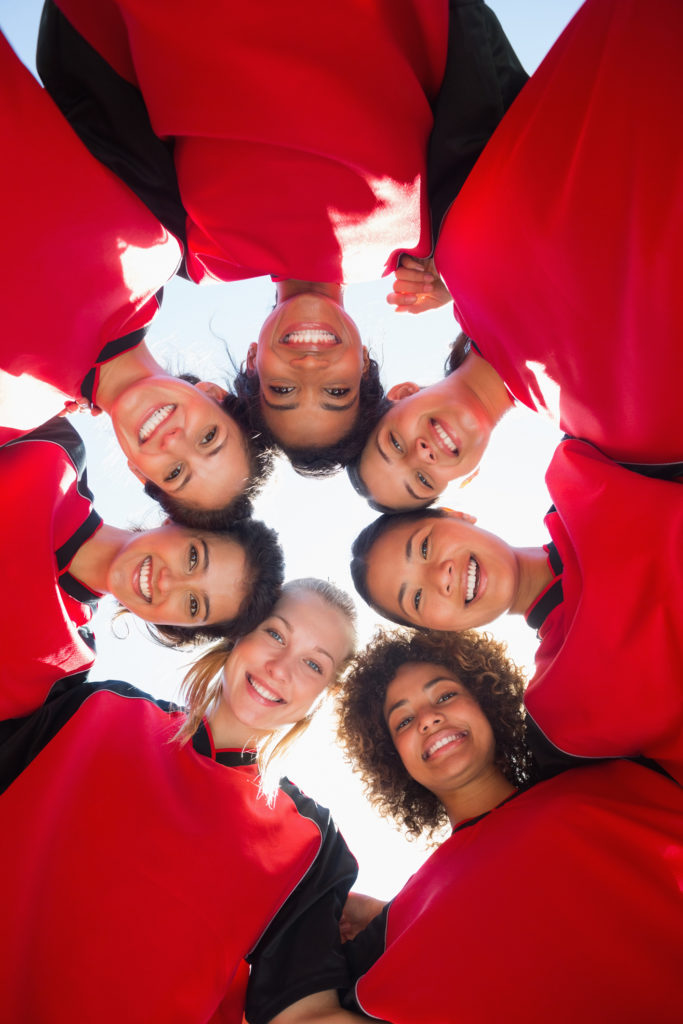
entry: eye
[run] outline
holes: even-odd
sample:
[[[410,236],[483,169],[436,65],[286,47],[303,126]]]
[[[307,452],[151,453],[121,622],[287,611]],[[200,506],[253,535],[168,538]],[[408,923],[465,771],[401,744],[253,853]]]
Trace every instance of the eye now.
[[[322,668],[314,660],[310,659],[304,659],[307,666],[308,666],[315,672],[322,675]]]
[[[391,444],[399,454],[404,454],[403,450],[400,444],[393,433],[389,432],[389,439]]]
[[[272,393],[280,395],[289,395],[295,390],[294,386],[286,386],[270,385],[269,389]]]
[[[178,477],[182,470],[182,464],[178,464],[172,469],[168,475],[164,479],[166,483],[172,481]]]
[[[284,639],[280,633],[275,629],[271,627],[267,627],[264,631],[279,643],[284,645]]]
[[[423,474],[417,471],[416,475],[418,482],[430,491],[434,489],[431,484]]]
[[[420,546],[420,551],[421,557],[425,560],[427,560],[428,554],[428,535],[423,540]]]
[[[189,605],[190,615],[193,619],[196,617],[199,611],[199,603],[195,596],[191,594],[189,601]]]
[[[200,445],[205,446],[211,443],[215,437],[217,433],[217,427],[214,426],[208,431],[200,441]]]
[[[350,393],[351,388],[337,387],[335,388],[324,388],[327,394],[333,397],[343,397]]]
[[[422,590],[420,587],[415,593],[413,601],[415,610],[417,612],[419,612],[422,598]]]
[[[439,696],[436,701],[436,704],[446,702],[452,698],[459,695],[457,691],[447,691]]]
[[[190,544],[189,551],[189,559],[188,557],[189,571],[191,572],[195,569],[197,565],[199,560],[199,556],[197,548],[194,544]]]
[[[412,716],[407,716],[395,724],[394,731],[397,733],[405,729],[413,721]]]

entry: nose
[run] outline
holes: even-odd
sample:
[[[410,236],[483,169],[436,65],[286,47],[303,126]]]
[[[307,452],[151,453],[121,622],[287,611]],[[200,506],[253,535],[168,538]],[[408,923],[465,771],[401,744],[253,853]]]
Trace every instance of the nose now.
[[[161,451],[172,453],[177,451],[183,439],[183,430],[178,426],[170,429],[163,434],[161,440],[160,445]]]
[[[432,581],[438,592],[443,596],[449,597],[452,594],[454,582],[454,565],[452,560],[447,559],[439,563],[435,563],[432,569]]]
[[[157,574],[156,581],[156,588],[161,599],[167,598],[172,591],[177,582],[177,577],[174,571],[167,565],[163,565]]]
[[[289,682],[289,669],[285,655],[281,655],[270,658],[267,662],[265,667],[268,675],[273,681],[282,684]]]
[[[418,438],[416,442],[415,453],[419,461],[423,463],[430,463],[435,461],[435,456],[430,445],[422,438]]]
[[[330,360],[325,356],[321,356],[315,353],[303,353],[296,356],[290,360],[290,365],[299,369],[305,370],[326,369],[330,364]]]
[[[440,725],[443,720],[443,715],[438,712],[434,707],[427,707],[419,713],[419,732],[425,734],[431,728],[436,725]]]

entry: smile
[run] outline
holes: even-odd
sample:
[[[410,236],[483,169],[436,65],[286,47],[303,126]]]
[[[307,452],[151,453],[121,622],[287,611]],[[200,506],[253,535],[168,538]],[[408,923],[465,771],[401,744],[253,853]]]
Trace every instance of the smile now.
[[[141,445],[148,441],[157,429],[172,415],[176,408],[176,404],[169,404],[156,409],[144,422],[139,429],[138,434],[138,441]]]
[[[279,339],[280,344],[303,351],[315,352],[328,350],[341,343],[341,339],[334,333],[326,329],[310,327],[289,332]]]
[[[248,672],[246,676],[248,684],[250,685],[259,697],[268,702],[274,704],[283,704],[286,702],[281,698],[272,690],[252,677]]]
[[[430,419],[430,425],[435,436],[436,441],[440,449],[447,455],[457,457],[459,454],[459,447],[456,441],[440,422],[434,419]]]
[[[460,731],[446,734],[441,736],[433,743],[428,746],[422,754],[422,760],[425,761],[434,756],[442,748],[453,743],[459,743],[466,739],[469,734],[467,730]]]
[[[481,575],[479,565],[475,557],[471,554],[467,568],[466,591],[466,597],[465,604],[471,603],[477,595],[479,588]]]
[[[138,582],[141,595],[147,603],[152,603],[152,557],[148,555],[143,561],[139,571]]]

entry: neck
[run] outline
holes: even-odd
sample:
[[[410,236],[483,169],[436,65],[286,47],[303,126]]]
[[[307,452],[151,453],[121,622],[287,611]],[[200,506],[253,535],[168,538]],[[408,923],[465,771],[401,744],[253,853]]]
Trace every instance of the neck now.
[[[553,575],[547,561],[547,555],[543,548],[515,548],[515,553],[519,569],[519,579],[515,597],[509,610],[509,614],[524,614],[530,606],[553,579]]]
[[[277,282],[276,289],[278,304],[298,294],[305,293],[321,294],[331,299],[343,307],[343,289],[341,284],[335,283],[300,281],[293,279]]]
[[[209,723],[214,744],[217,749],[232,748],[236,749],[249,748],[254,748],[259,740],[269,734],[246,726],[235,717],[220,694],[217,699],[207,713]]]
[[[108,413],[118,396],[133,384],[144,378],[155,376],[168,376],[167,372],[155,361],[144,340],[134,348],[117,356],[100,367],[99,381],[95,398],[99,408]]]
[[[80,546],[71,563],[70,569],[73,575],[92,590],[102,593],[108,593],[109,572],[112,562],[125,543],[131,539],[131,532],[104,524],[103,523],[99,530]]]
[[[486,411],[493,427],[500,421],[504,414],[510,410],[514,405],[502,378],[490,363],[477,354],[474,350],[470,350],[463,362],[454,372],[451,376],[458,377],[460,384],[465,384]]]
[[[444,805],[452,828],[467,819],[479,816],[491,810],[515,792],[515,788],[505,777],[496,765],[491,765],[486,775],[478,778],[450,793],[436,794]]]

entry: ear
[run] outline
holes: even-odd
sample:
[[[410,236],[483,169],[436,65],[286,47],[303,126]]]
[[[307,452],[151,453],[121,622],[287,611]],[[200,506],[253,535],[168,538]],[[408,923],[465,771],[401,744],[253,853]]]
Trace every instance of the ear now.
[[[212,382],[206,381],[199,381],[196,385],[197,389],[200,390],[219,403],[224,399],[227,394],[227,390]]]
[[[421,390],[420,386],[413,382],[405,382],[392,386],[386,394],[386,397],[393,402],[397,402],[416,393]]]
[[[127,460],[127,464],[129,469],[138,480],[138,481],[144,485],[148,482],[147,477],[143,474],[140,471],[130,460]]]
[[[258,348],[257,343],[251,343],[249,346],[246,359],[247,373],[253,373],[257,372],[255,362]]]
[[[367,347],[362,345],[363,365],[362,369],[361,376],[366,376],[370,367],[370,359]]]
[[[450,517],[460,519],[471,524],[475,524],[478,518],[462,511],[461,511],[443,507],[442,510],[448,513]]]

